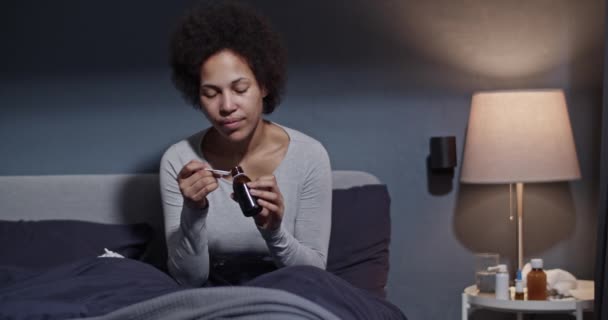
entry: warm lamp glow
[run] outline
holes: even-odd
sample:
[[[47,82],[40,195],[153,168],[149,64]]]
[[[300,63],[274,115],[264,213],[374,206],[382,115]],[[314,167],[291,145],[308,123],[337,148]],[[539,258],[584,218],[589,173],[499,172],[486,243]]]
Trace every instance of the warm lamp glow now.
[[[477,93],[473,95],[466,139],[460,181],[467,183],[516,183],[517,215],[517,239],[518,269],[523,268],[523,191],[525,182],[543,182],[573,180],[581,177],[564,94],[562,90],[529,90],[525,91],[502,91]]]
[[[467,183],[504,183],[561,181],[577,179],[581,176],[564,95],[561,90],[544,90],[540,91],[502,91],[477,93],[473,96],[465,146],[462,170],[460,181]]]
[[[395,42],[404,44],[436,62],[450,66],[477,76],[506,80],[523,79],[555,70],[600,45],[604,28],[604,7],[599,1],[486,1],[480,0],[470,1],[434,0],[432,1],[387,1],[373,7],[391,6],[389,10],[366,10],[377,14],[375,25],[385,26],[386,33]]]

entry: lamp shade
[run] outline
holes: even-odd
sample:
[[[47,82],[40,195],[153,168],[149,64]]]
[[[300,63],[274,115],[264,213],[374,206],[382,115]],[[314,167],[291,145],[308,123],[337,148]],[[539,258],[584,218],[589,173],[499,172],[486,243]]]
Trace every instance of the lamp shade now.
[[[562,90],[526,90],[524,91],[506,91],[480,92],[473,95],[465,145],[460,181],[466,183],[513,183],[562,181],[578,179],[581,175],[564,94]]]

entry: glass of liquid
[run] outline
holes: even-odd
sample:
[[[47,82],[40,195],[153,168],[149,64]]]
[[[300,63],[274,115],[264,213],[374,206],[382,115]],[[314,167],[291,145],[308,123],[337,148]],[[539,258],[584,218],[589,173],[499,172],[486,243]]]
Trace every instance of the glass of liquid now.
[[[495,292],[495,277],[496,273],[493,271],[488,271],[488,267],[495,266],[499,264],[499,254],[495,253],[475,253],[475,281],[477,287],[480,292],[491,293]]]

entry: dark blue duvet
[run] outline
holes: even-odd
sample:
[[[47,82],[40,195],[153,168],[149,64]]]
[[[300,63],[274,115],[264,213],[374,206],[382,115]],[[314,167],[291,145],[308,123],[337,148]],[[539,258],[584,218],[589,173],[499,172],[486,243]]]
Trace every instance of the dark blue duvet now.
[[[180,286],[170,277],[161,271],[150,265],[136,260],[117,258],[89,258],[43,270],[10,266],[0,266],[0,319],[11,319],[18,320],[83,318],[104,315],[116,310],[177,291],[190,288]],[[312,267],[288,267],[266,274],[244,284],[245,286],[262,287],[287,291],[305,298],[319,305],[342,319],[406,319],[400,310],[386,300],[354,287],[345,281],[328,272]]]
[[[60,265],[46,270],[21,268],[12,266],[0,266],[0,319],[61,319],[101,315],[128,305],[179,290],[178,284],[171,278],[152,266],[132,259],[112,258],[91,258]]]

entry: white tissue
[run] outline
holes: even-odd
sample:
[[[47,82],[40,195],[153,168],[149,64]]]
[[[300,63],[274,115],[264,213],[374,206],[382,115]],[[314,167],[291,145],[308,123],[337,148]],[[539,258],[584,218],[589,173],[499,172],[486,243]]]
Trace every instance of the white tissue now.
[[[545,271],[547,278],[547,290],[555,290],[559,294],[565,296],[571,296],[570,290],[577,288],[577,279],[570,273],[564,270],[560,269],[550,269]],[[527,286],[527,274],[532,270],[530,263],[526,263],[522,270],[522,281],[524,286]]]
[[[547,283],[548,289],[554,289],[560,294],[564,296],[571,296],[570,290],[577,288],[577,279],[570,273],[564,270],[560,269],[552,269],[546,271],[547,277]]]
[[[111,251],[106,248],[104,248],[105,253],[97,257],[106,258],[125,258],[121,254]]]

